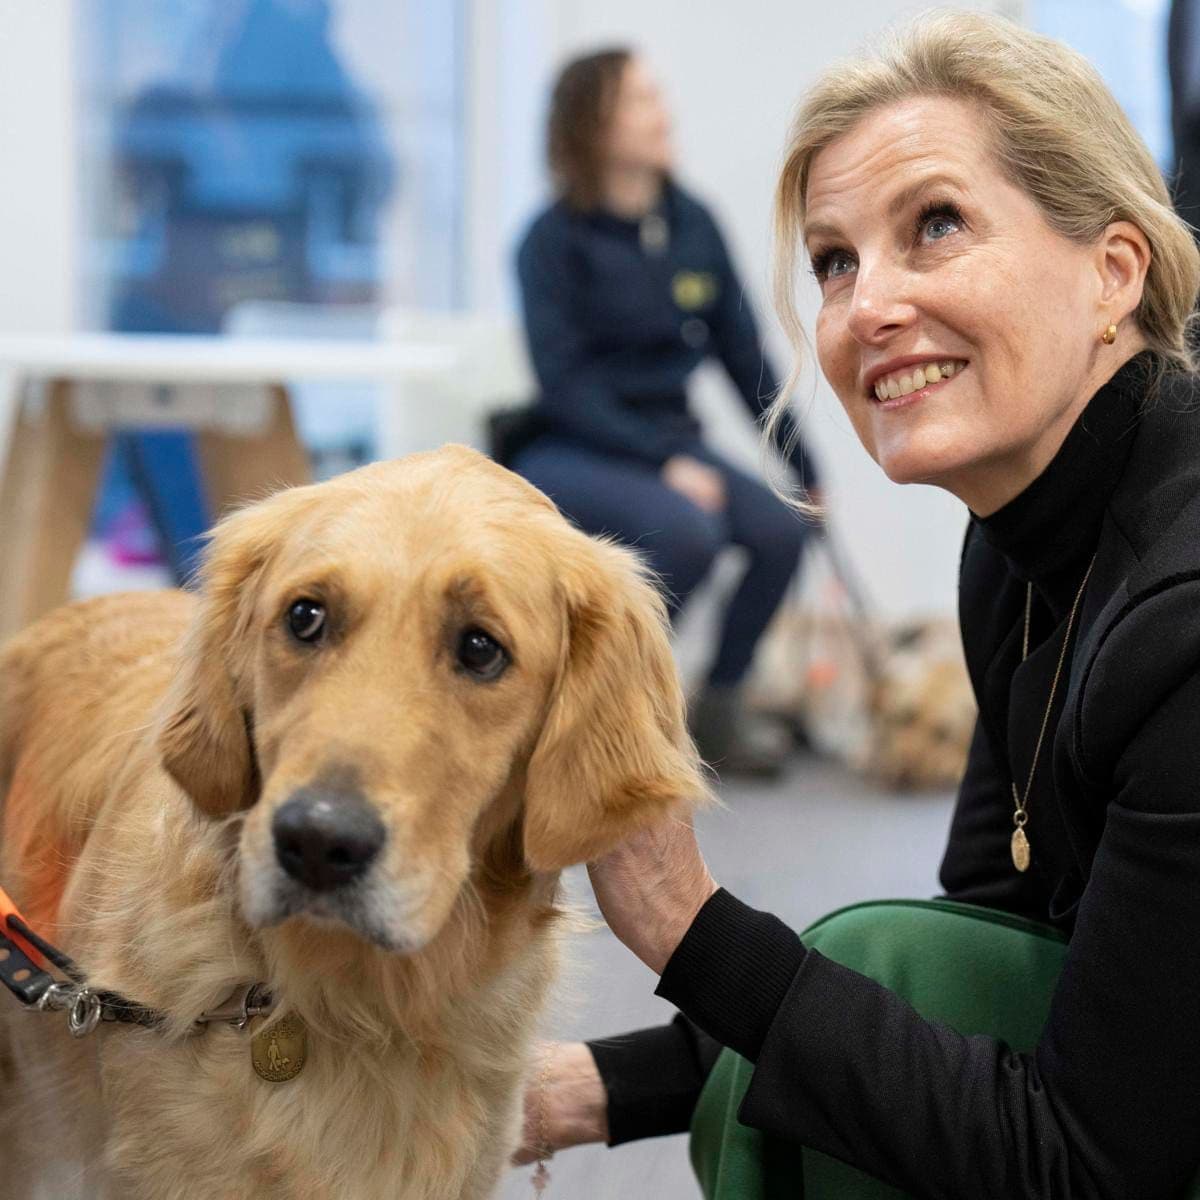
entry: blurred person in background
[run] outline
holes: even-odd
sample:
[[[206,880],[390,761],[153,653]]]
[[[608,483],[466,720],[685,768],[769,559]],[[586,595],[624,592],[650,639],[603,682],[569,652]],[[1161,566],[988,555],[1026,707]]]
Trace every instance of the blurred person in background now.
[[[656,823],[589,868],[599,906],[613,931],[660,979],[657,991],[683,1014],[672,1026],[550,1050],[527,1109],[526,1154],[589,1140],[621,1141],[691,1128],[693,1158],[710,1200],[882,1195],[877,1179],[916,1197],[1127,1199],[1200,1197],[1200,1032],[1195,1003],[1200,981],[1200,385],[1185,332],[1200,289],[1200,255],[1152,156],[1093,67],[1068,47],[995,17],[938,9],[891,38],[881,50],[831,68],[800,105],[777,190],[778,295],[786,329],[800,343],[793,279],[804,254],[822,292],[814,338],[819,365],[869,454],[893,482],[935,484],[962,500],[967,530],[959,572],[960,629],[980,714],[941,864],[942,899],[855,905],[798,933],[717,886],[682,815]],[[824,851],[797,840],[794,871]]]
[[[639,549],[664,583],[672,616],[679,612],[725,545],[743,546],[750,562],[726,610],[707,682],[693,702],[689,719],[702,755],[722,772],[775,773],[783,763],[788,743],[781,730],[747,716],[740,694],[755,648],[796,572],[808,528],[766,485],[731,464],[707,442],[687,403],[688,377],[709,354],[719,357],[753,417],[761,418],[779,387],[763,354],[755,318],[710,211],[674,181],[670,115],[646,63],[626,48],[615,48],[581,57],[565,67],[554,86],[548,122],[548,155],[559,198],[531,224],[517,255],[526,334],[541,393],[532,420],[531,440],[508,464],[553,498],[563,511],[588,533],[609,534]],[[801,486],[811,492],[817,482],[812,458],[789,423],[779,437]]]

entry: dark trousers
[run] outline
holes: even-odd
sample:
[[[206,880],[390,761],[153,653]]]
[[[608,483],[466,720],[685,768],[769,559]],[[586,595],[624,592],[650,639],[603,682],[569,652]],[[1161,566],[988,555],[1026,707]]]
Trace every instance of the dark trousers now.
[[[593,451],[568,441],[544,435],[517,456],[513,468],[554,500],[563,512],[588,534],[608,534],[637,549],[661,579],[673,620],[708,572],[721,549],[730,543],[742,547],[749,553],[749,566],[725,612],[717,652],[708,677],[711,686],[736,686],[749,669],[757,643],[784,596],[798,564],[808,527],[760,481],[730,465],[699,443],[686,452],[719,470],[725,481],[727,508],[721,513],[708,513],[660,481],[658,468],[643,462]]]

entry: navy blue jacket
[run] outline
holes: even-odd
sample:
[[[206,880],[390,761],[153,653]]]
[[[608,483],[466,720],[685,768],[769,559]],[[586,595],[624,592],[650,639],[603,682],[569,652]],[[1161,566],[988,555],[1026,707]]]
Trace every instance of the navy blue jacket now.
[[[709,211],[677,185],[669,182],[651,222],[667,234],[656,243],[646,237],[646,222],[631,221],[600,210],[582,212],[559,200],[536,218],[519,248],[517,262],[528,344],[540,386],[539,413],[544,428],[590,447],[659,465],[698,442],[701,428],[688,409],[685,387],[689,375],[711,353],[720,359],[754,418],[761,416],[778,390],[778,382],[763,354],[756,323],[720,234]],[[803,443],[798,440],[789,457],[802,485],[813,486],[817,477]],[[782,444],[793,428],[786,424]]]

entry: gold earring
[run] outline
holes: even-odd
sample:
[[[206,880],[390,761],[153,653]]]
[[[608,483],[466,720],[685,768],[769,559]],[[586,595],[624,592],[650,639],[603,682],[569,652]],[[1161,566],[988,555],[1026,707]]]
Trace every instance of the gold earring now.
[[[1117,324],[1110,324],[1102,334],[1101,339],[1104,344],[1111,346],[1115,342],[1118,332]]]

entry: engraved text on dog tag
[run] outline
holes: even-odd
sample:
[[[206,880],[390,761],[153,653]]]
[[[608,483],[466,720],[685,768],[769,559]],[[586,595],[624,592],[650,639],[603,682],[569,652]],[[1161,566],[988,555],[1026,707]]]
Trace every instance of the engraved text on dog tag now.
[[[305,1064],[307,1049],[306,1029],[302,1020],[295,1014],[287,1014],[254,1036],[251,1041],[251,1056],[254,1069],[261,1078],[270,1082],[279,1083],[289,1081],[297,1076]]]

